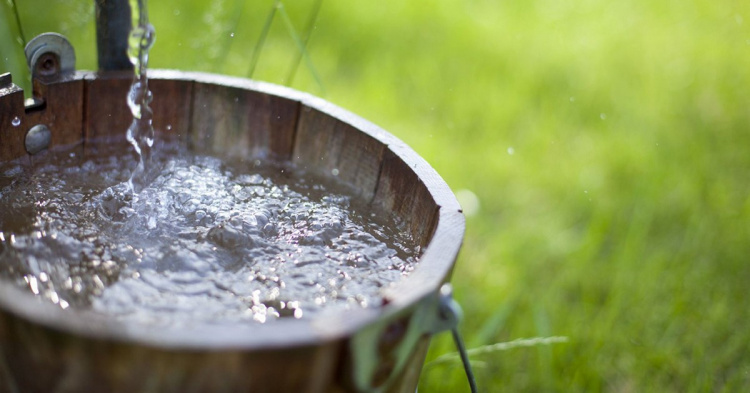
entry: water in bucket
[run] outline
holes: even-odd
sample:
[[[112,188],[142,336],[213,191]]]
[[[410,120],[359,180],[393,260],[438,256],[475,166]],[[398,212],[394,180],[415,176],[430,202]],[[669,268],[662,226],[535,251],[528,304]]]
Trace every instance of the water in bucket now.
[[[138,157],[121,153],[123,145],[103,144],[83,155],[75,150],[58,151],[31,167],[17,162],[6,164],[0,170],[0,258],[0,274],[61,307],[90,308],[97,312],[148,323],[172,323],[264,321],[284,317],[298,318],[322,312],[380,304],[379,290],[413,270],[420,250],[395,218],[369,208],[329,181],[301,174],[292,168],[254,162],[234,162],[192,154],[174,143],[163,143],[154,151],[152,164],[160,169],[157,176],[137,194],[130,191],[127,182]]]

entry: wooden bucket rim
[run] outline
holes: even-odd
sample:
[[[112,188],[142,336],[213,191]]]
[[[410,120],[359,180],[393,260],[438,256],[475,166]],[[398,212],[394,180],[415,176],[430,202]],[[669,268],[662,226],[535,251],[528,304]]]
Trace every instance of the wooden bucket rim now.
[[[297,346],[318,345],[323,342],[349,337],[364,327],[389,316],[400,314],[424,299],[435,294],[450,275],[462,243],[465,229],[465,220],[455,196],[449,187],[434,169],[408,145],[380,127],[338,106],[315,96],[289,88],[269,83],[215,74],[169,70],[149,70],[150,80],[174,80],[236,88],[258,92],[297,102],[347,124],[378,141],[405,163],[424,184],[438,208],[437,219],[431,238],[424,250],[415,270],[384,291],[383,296],[389,300],[385,306],[342,311],[309,318],[275,320],[268,323],[200,325],[195,327],[155,326],[118,320],[87,310],[64,310],[29,293],[13,284],[0,282],[0,307],[27,320],[55,329],[90,338],[145,345],[158,348],[189,350],[261,350]],[[130,73],[110,73],[76,72],[72,79],[99,79],[132,77]]]

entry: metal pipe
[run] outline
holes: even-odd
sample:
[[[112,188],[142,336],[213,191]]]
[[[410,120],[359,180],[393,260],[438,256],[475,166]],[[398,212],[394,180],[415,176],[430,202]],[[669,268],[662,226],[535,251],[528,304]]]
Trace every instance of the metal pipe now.
[[[130,62],[127,55],[128,39],[131,27],[131,10],[128,0],[94,0],[96,9],[95,17],[96,21],[97,48],[98,54],[98,66],[100,71],[130,70],[134,67]]]

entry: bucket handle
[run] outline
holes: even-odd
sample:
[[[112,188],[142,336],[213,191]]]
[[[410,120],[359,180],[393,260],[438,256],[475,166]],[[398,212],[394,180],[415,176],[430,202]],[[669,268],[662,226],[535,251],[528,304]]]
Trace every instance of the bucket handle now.
[[[421,338],[431,335],[450,330],[463,363],[464,368],[472,393],[478,392],[464,343],[458,330],[458,324],[462,317],[461,307],[453,297],[451,284],[446,283],[441,287],[439,292],[426,297],[407,309],[402,310],[363,329],[352,337],[350,344],[353,367],[351,375],[356,390],[360,392],[377,393],[384,392],[405,368]]]

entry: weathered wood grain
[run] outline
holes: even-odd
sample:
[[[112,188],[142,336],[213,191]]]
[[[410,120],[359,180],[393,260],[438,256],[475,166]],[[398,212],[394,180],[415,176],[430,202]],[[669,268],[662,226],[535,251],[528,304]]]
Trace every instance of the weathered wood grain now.
[[[403,220],[408,223],[412,238],[418,241],[423,248],[429,243],[435,223],[437,219],[438,207],[432,198],[426,186],[409,165],[389,150],[384,157],[376,195],[373,202],[388,211],[392,211]]]
[[[381,163],[385,149],[385,145],[369,135],[363,133],[351,125],[311,107],[304,105],[301,110],[292,161],[296,165],[304,170],[329,178],[333,178],[342,183],[346,184],[360,196],[369,201],[373,197],[380,173]]]
[[[132,115],[125,101],[132,81],[132,72],[122,71],[124,72],[98,73],[90,73],[85,77],[84,128],[85,140],[123,136],[132,121]]]
[[[153,100],[150,106],[153,112],[153,125],[156,135],[171,135],[176,136],[179,140],[186,141],[189,135],[191,109],[192,98],[194,83],[191,81],[168,79],[152,78],[149,81],[149,87],[152,92]]]
[[[272,158],[286,160],[290,155],[297,118],[299,102],[250,90],[229,86],[199,83],[194,87],[189,145],[193,149],[200,152],[217,154],[229,157],[252,158]]]
[[[45,98],[41,108],[26,110],[26,117],[29,127],[42,123],[48,127],[52,135],[50,147],[70,145],[81,142],[83,137],[83,121],[84,83],[80,74],[75,74],[53,83],[45,83],[41,81],[35,81],[35,92]]]
[[[24,98],[22,89],[15,85],[11,85],[10,87],[0,88],[0,157],[3,161],[15,159],[25,155],[24,139],[26,131],[30,127],[28,122],[25,117],[24,106]],[[18,119],[19,124],[14,125],[14,119]]]
[[[212,351],[198,350],[173,350],[114,340],[98,340],[70,334],[0,313],[0,363],[4,363],[8,372],[4,379],[0,381],[0,393],[12,386],[25,392],[104,392],[123,393],[156,391],[165,393],[262,392],[328,392],[335,383],[337,361],[341,345],[340,341],[319,342],[311,345],[252,350],[226,348]]]

